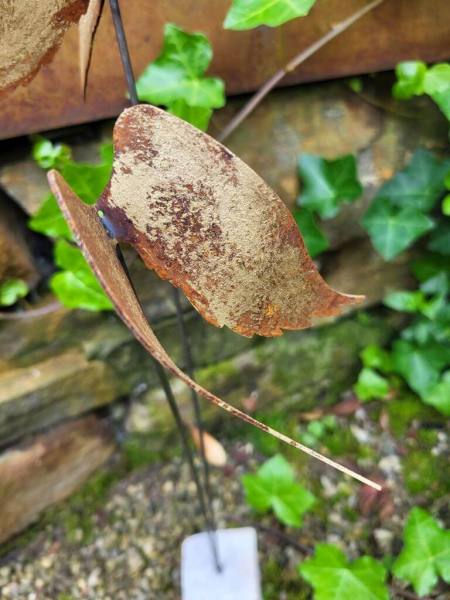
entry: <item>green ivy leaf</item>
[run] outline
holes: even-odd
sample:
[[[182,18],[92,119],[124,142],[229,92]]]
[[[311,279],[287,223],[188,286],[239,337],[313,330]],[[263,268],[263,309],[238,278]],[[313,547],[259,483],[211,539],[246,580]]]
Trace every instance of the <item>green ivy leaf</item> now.
[[[54,144],[49,140],[42,138],[33,144],[32,151],[32,155],[34,159],[42,169],[62,169],[65,164],[70,161],[71,155],[71,150],[69,146],[62,144]]]
[[[446,118],[450,120],[450,65],[446,63],[440,63],[429,68],[424,78],[423,85],[424,90],[437,104],[446,117]]]
[[[329,161],[320,157],[308,154],[301,154],[298,161],[298,171],[304,187],[298,199],[299,205],[316,212],[324,219],[333,218],[338,213],[340,204],[352,202],[361,196],[363,190],[357,178],[356,158],[352,155],[345,156],[333,161]]]
[[[398,81],[394,84],[392,92],[395,99],[407,100],[416,95],[421,96],[424,92],[423,86],[425,76],[427,72],[427,66],[422,61],[407,61],[398,63],[395,71]]]
[[[450,322],[446,325],[422,317],[417,319],[408,327],[402,331],[401,336],[405,341],[414,342],[422,346],[434,341],[440,344],[446,342],[450,337]]]
[[[419,291],[399,291],[391,294],[384,298],[383,303],[388,307],[398,311],[414,313],[419,312],[423,309],[425,302],[425,296],[423,292]]]
[[[385,184],[380,189],[375,200],[381,197],[387,198],[395,205],[401,207],[415,209],[425,212],[430,211],[445,191],[444,179],[449,167],[449,161],[438,160],[434,155],[424,149],[419,148],[414,153],[408,165]]]
[[[276,27],[298,17],[305,16],[309,13],[311,7],[315,4],[316,0],[232,0],[232,6],[227,15],[223,25],[225,29],[240,30],[246,30],[254,28],[261,25]]]
[[[423,509],[415,507],[411,511],[404,530],[404,547],[401,553],[394,563],[393,572],[395,576],[412,584],[417,594],[423,596],[430,593],[438,581],[439,576],[450,584],[450,530],[443,530],[433,518]]]
[[[12,306],[19,299],[25,297],[28,293],[29,289],[25,282],[21,280],[17,279],[10,279],[5,281],[0,284],[0,306]]]
[[[393,370],[402,376],[411,388],[422,397],[425,397],[438,382],[441,370],[449,363],[450,359],[449,351],[442,345],[435,343],[431,343],[423,347],[414,345],[404,340],[397,340],[393,343],[392,352],[392,360]]]
[[[212,49],[206,37],[200,33],[188,34],[171,23],[165,26],[164,42],[162,51],[158,58],[145,69],[137,82],[137,90],[140,100],[159,105],[166,105],[170,110],[179,111],[181,106],[172,104],[182,101],[190,107],[200,107],[206,109],[219,108],[225,105],[224,83],[219,79],[204,76],[212,58]]]
[[[450,216],[450,194],[447,194],[444,198],[442,202],[442,213],[446,216]]]
[[[357,600],[361,599],[368,600],[389,600],[389,595],[385,583],[387,572],[383,565],[369,556],[364,556],[352,562],[348,561],[344,553],[335,546],[320,543],[316,545],[315,556],[299,565],[299,571],[302,577],[313,587],[315,600]]]
[[[62,175],[73,190],[84,202],[91,205],[96,202],[106,187],[109,180],[113,161],[113,144],[107,144],[100,147],[100,154],[104,162],[99,165],[92,165],[68,161],[61,169]],[[37,212],[28,222],[28,226],[33,230],[51,237],[73,240],[73,236],[61,212],[58,203],[51,193],[45,200]]]
[[[294,213],[294,218],[302,234],[302,236],[308,251],[312,258],[324,252],[329,246],[329,242],[318,225],[312,213],[306,209],[297,209]]]
[[[445,221],[441,222],[435,230],[431,233],[428,246],[428,249],[446,256],[450,256],[450,219],[446,219]]]
[[[113,306],[100,285],[100,284],[85,260],[80,250],[64,241],[60,240],[55,247],[55,261],[58,267],[64,270],[55,274],[50,281],[50,287],[60,300],[62,304],[68,308],[81,308],[92,311],[113,310]]]
[[[209,108],[189,106],[184,100],[179,100],[172,103],[169,108],[168,112],[188,122],[192,125],[203,131],[206,131],[208,127],[209,121],[213,111]]]
[[[54,196],[50,194],[33,217],[28,222],[29,229],[46,235],[50,237],[72,240],[73,239],[73,235],[64,218],[57,202]]]
[[[432,406],[442,414],[445,416],[450,417],[450,371],[447,371],[442,375],[442,379],[431,389],[429,393],[424,395],[422,398],[425,403]]]
[[[95,203],[106,188],[111,174],[112,164],[92,165],[80,163],[69,163],[62,169],[62,174],[67,183],[78,196],[87,204],[91,205]]]
[[[390,260],[407,248],[417,239],[433,228],[433,221],[418,210],[413,208],[401,208],[394,206],[388,198],[376,197],[361,219],[361,224],[369,234],[373,245],[385,260]]]
[[[371,344],[364,349],[360,354],[362,361],[364,366],[374,369],[377,369],[385,373],[389,373],[391,369],[391,362],[389,354],[384,350],[375,344]]]
[[[264,512],[272,508],[279,520],[287,525],[300,527],[302,523],[302,515],[315,503],[315,497],[303,487],[296,483],[293,471],[289,464],[284,457],[278,454],[264,463],[255,475],[243,475],[241,479],[244,487],[248,503],[258,511]]]
[[[413,274],[420,283],[423,284],[442,273],[450,273],[450,265],[448,259],[439,254],[432,254],[430,253],[412,262],[410,267]]]
[[[348,79],[346,82],[350,89],[356,93],[361,93],[363,89],[363,82],[361,78],[359,77],[355,77]]]
[[[388,381],[374,370],[368,367],[364,367],[359,374],[357,382],[354,387],[354,390],[359,399],[363,401],[368,401],[372,399],[377,399],[385,397],[389,391],[389,385]]]
[[[103,163],[109,166],[111,171],[114,159],[114,146],[113,142],[109,142],[101,145],[99,152]]]

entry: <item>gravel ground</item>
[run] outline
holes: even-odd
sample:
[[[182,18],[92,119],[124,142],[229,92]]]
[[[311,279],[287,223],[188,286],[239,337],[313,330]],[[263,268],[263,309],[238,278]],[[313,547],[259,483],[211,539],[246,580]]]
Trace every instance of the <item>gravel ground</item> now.
[[[180,544],[186,536],[202,530],[202,521],[198,513],[195,489],[184,460],[176,459],[167,464],[136,470],[110,487],[102,505],[86,516],[74,518],[73,504],[61,509],[65,517],[46,524],[26,545],[4,557],[0,563],[1,599],[40,600],[161,600],[179,600]],[[403,484],[402,461],[397,440],[370,419],[366,410],[359,410],[349,426],[349,419],[339,419],[339,427],[350,429],[354,438],[372,453],[355,460],[360,470],[382,479],[390,490],[382,497],[373,495],[369,488],[361,486],[316,462],[302,457],[296,467],[299,477],[321,500],[306,516],[302,530],[289,530],[279,525],[272,515],[256,516],[243,500],[240,474],[256,469],[262,458],[251,443],[228,442],[227,446],[229,461],[225,469],[212,469],[212,484],[219,527],[247,524],[257,519],[258,526],[271,528],[269,532],[259,530],[258,536],[265,597],[269,600],[298,600],[311,597],[308,586],[297,575],[297,566],[305,557],[302,546],[312,547],[318,540],[339,544],[352,559],[365,552],[379,557],[387,553],[397,554],[401,545],[398,539],[412,501]],[[438,452],[448,451],[447,438],[440,433]],[[434,502],[436,510],[445,502],[445,498]],[[450,598],[444,591],[439,598]]]

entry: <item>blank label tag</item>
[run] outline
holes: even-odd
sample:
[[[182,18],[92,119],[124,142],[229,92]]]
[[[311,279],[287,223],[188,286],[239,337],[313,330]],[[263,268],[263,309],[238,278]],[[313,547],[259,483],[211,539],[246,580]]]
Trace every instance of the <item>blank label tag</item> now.
[[[202,533],[191,536],[183,542],[182,549],[181,583],[183,600],[242,600],[262,600],[259,567],[257,549],[257,540],[256,531],[252,528],[242,528],[221,530],[217,530],[218,549],[222,566],[222,572],[218,573],[214,565],[211,548],[207,533]]]

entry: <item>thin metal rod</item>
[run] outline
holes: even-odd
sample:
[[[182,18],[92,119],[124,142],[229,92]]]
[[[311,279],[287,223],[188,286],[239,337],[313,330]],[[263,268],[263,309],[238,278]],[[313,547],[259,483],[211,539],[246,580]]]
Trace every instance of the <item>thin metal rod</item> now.
[[[171,410],[178,429],[178,432],[181,439],[185,455],[188,461],[192,477],[195,483],[202,513],[207,526],[216,570],[220,573],[222,569],[219,559],[218,552],[213,525],[210,520],[208,514],[207,507],[205,503],[202,488],[189,443],[185,425],[184,424],[177,404],[174,396],[164,367],[155,359],[153,359],[155,366]]]
[[[201,452],[205,483],[205,489],[209,514],[208,522],[210,525],[210,535],[213,535],[212,546],[214,556],[217,570],[221,571],[218,559],[218,554],[217,545],[215,537],[215,519],[212,504],[209,475],[209,469],[205,454],[203,434],[203,428],[200,416],[200,408],[197,393],[191,389],[191,394],[197,428],[200,436]],[[110,4],[118,41],[131,102],[134,105],[138,104],[138,100],[135,81],[119,6],[118,0],[110,0]],[[177,317],[178,326],[182,342],[184,358],[186,363],[189,376],[193,378],[193,367],[192,358],[179,298],[178,290],[173,288]],[[200,503],[204,506],[204,502],[202,490],[198,487]],[[195,477],[196,483],[200,483],[194,463],[190,460],[195,471]],[[186,431],[183,428],[183,437]]]
[[[118,0],[109,0],[113,20],[122,61],[128,89],[132,105],[136,105],[139,103],[137,93],[135,80],[130,58],[129,52],[122,19]]]
[[[169,382],[165,369],[157,360],[153,358],[154,363],[168,402],[175,420],[182,442],[183,448],[190,467],[192,477],[196,486],[197,494],[209,537],[215,566],[216,570],[221,573],[222,569],[219,557],[215,524],[213,517],[213,513],[208,511],[209,506],[205,502],[203,488],[201,484],[197,469],[194,462],[185,427]],[[116,245],[116,254],[138,302],[140,303],[135,287],[130,275],[126,262],[118,242]]]
[[[198,430],[200,439],[200,451],[204,475],[204,480],[206,496],[210,515],[214,530],[216,529],[216,523],[214,511],[212,503],[212,497],[210,481],[210,474],[209,465],[206,457],[203,432],[204,434],[204,430],[201,417],[199,400],[197,392],[191,388],[191,397],[194,413],[196,426]],[[183,353],[185,365],[185,369],[190,378],[195,380],[194,373],[194,365],[185,322],[182,310],[179,289],[172,286],[172,290],[176,311],[178,326],[182,343]]]
[[[203,430],[197,393],[191,389],[191,395],[196,424],[200,438],[200,451],[204,473],[205,493],[207,500],[207,505],[210,516],[207,520],[216,569],[220,572],[221,568],[218,555],[215,518],[213,509],[208,465],[205,454]],[[110,0],[110,6],[127,83],[131,104],[136,106],[139,102],[135,80],[119,5],[119,0]],[[182,343],[184,359],[186,364],[188,374],[193,380],[193,362],[179,297],[178,289],[173,288],[174,299],[176,308],[178,326]],[[199,479],[195,465],[191,460],[192,456],[189,453],[189,460],[195,472],[195,481],[200,485]],[[204,506],[203,489],[198,486],[200,503]],[[183,427],[183,437],[186,431]]]

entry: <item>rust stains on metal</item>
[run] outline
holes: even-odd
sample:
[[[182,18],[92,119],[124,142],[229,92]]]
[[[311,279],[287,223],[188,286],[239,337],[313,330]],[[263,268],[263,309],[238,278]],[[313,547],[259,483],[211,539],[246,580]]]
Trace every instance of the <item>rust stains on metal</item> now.
[[[167,354],[156,337],[143,313],[136,295],[115,251],[116,241],[109,236],[102,224],[95,207],[84,204],[56,171],[50,171],[48,177],[52,190],[71,229],[85,257],[114,306],[118,314],[136,338],[151,355],[174,375],[214,404],[240,419],[264,431],[342,472],[377,489],[382,489],[379,485],[299,443],[228,404],[200,386],[179,369]]]
[[[307,251],[297,225],[286,207],[270,187],[249,167],[215,140],[185,122],[157,108],[141,105],[124,111],[117,121],[114,132],[115,153],[111,181],[96,206],[103,211],[117,238],[134,246],[148,267],[181,289],[202,316],[217,327],[227,326],[243,336],[280,336],[283,329],[302,329],[312,325],[312,318],[340,314],[340,307],[360,301],[363,297],[340,294],[330,289],[320,276]]]
[[[16,87],[29,83],[36,75],[41,67],[51,62],[62,41],[64,32],[73,24],[77,22],[87,9],[89,0],[41,0],[34,2],[27,0],[16,0],[12,2],[2,2],[0,8],[0,97],[4,96],[13,91]]]
[[[130,52],[135,73],[139,75],[160,52],[165,24],[171,22],[188,31],[196,31],[199,27],[211,42],[215,54],[210,73],[225,80],[227,94],[240,94],[257,89],[292,58],[327,32],[333,23],[338,23],[367,4],[369,0],[331,0],[316,3],[313,11],[304,19],[296,19],[279,28],[260,27],[252,30],[238,32],[223,29],[222,23],[231,4],[231,0],[179,0],[175,3],[164,0],[128,0],[120,5],[129,36]],[[115,35],[109,8],[105,6],[104,15],[100,20],[95,36],[86,101],[80,104],[78,53],[78,37],[74,27],[65,35],[61,48],[52,64],[43,69],[29,85],[18,88],[11,97],[0,103],[0,139],[116,116],[128,105],[125,96],[126,84],[122,70],[117,68],[120,58],[116,44],[110,44]],[[386,2],[313,56],[283,80],[283,85],[320,80],[391,69],[400,61],[420,59],[426,62],[446,61],[450,55],[450,37],[447,30],[450,17],[450,1],[442,0],[392,0]],[[392,35],[400,23],[402,35]],[[0,16],[0,48],[3,41]],[[35,0],[35,6],[49,0]],[[218,125],[226,123],[219,118]],[[6,0],[0,0],[1,8]],[[224,118],[233,116],[229,112]]]

